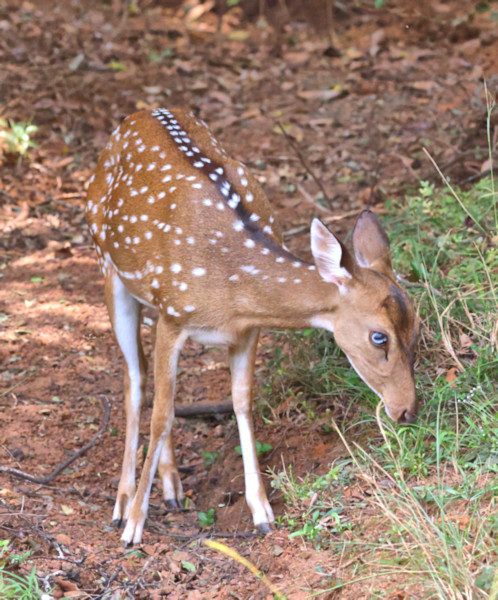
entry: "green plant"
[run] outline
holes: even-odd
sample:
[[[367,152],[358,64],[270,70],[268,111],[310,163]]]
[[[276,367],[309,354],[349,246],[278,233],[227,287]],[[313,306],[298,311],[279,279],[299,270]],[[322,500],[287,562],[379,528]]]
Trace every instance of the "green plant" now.
[[[282,493],[288,512],[277,518],[277,524],[288,527],[291,531],[289,538],[300,537],[314,543],[316,547],[329,545],[334,534],[339,534],[352,528],[352,524],[342,515],[343,507],[338,502],[340,491],[346,484],[349,479],[351,461],[349,459],[335,465],[325,474],[321,476],[308,475],[299,481],[294,477],[292,466],[284,467],[282,471],[278,473],[270,470],[271,479],[271,486]]]
[[[29,557],[31,553],[30,551],[21,554],[9,553],[10,544],[9,540],[0,540],[0,598],[3,600],[38,600],[42,593],[40,589],[36,575],[36,570],[34,566],[28,575],[19,575],[8,570],[7,567],[16,568],[25,562]]]
[[[273,448],[271,444],[267,443],[260,443],[260,442],[256,440],[255,445],[257,457],[266,452],[270,452]],[[242,450],[240,445],[235,446],[235,451],[240,455],[242,455]]]
[[[21,156],[25,156],[30,148],[37,147],[37,144],[30,138],[38,131],[38,127],[30,121],[24,121],[16,122],[12,120],[6,120],[0,117],[0,148],[3,143],[6,153],[15,154]]]
[[[401,558],[403,572],[410,575],[410,579],[423,587],[431,597],[455,600],[487,598],[487,593],[491,587],[498,549],[496,542],[496,523],[492,516],[496,513],[498,488],[496,477],[483,485],[478,477],[469,477],[463,472],[457,480],[452,469],[446,469],[443,462],[437,464],[438,469],[435,474],[423,488],[410,484],[404,477],[403,468],[396,455],[397,449],[389,440],[386,427],[377,411],[379,425],[393,463],[387,467],[382,466],[367,450],[359,446],[351,447],[337,427],[338,432],[353,458],[357,471],[369,487],[369,500],[390,527],[385,541],[380,539],[376,555],[382,557],[382,561],[377,560],[377,568],[390,564],[392,574],[396,574],[396,567]],[[459,501],[462,497],[470,501],[463,515]],[[396,439],[394,427],[391,431]],[[402,442],[398,438],[398,447]]]
[[[204,460],[204,466],[207,467],[211,466],[219,457],[220,456],[220,452],[211,452],[207,451],[202,453],[202,456]]]
[[[199,523],[201,527],[205,528],[209,528],[214,524],[215,520],[215,509],[211,508],[206,512],[198,512],[197,514]]]
[[[156,64],[161,62],[166,58],[168,58],[174,55],[174,50],[171,48],[166,48],[158,52],[154,50],[149,51],[149,59],[151,63],[156,63]]]
[[[334,466],[327,477],[298,480],[289,468],[273,475],[272,486],[282,492],[287,509],[277,522],[289,528],[292,535],[317,545],[334,547],[346,558],[368,552],[369,565],[355,565],[353,572],[322,593],[346,586],[379,577],[417,587],[416,597],[456,600],[498,599],[498,552],[497,533],[498,413],[496,385],[498,378],[496,327],[498,254],[496,249],[498,222],[494,172],[464,192],[450,187],[438,191],[433,183],[421,182],[418,192],[402,201],[388,200],[383,220],[392,241],[393,263],[414,300],[421,322],[416,372],[421,409],[418,422],[411,426],[398,426],[371,410],[378,401],[356,376],[327,333],[311,331],[279,337],[279,347],[289,347],[285,356],[277,355],[279,372],[271,378],[272,402],[293,399],[295,409],[319,416],[319,403],[310,412],[309,405],[318,396],[333,396],[347,406],[347,419],[333,426],[348,448],[351,463],[337,471]],[[332,525],[335,512],[339,520],[337,532],[353,523],[355,532],[367,527],[374,529],[376,536],[336,536]],[[359,500],[345,494],[343,490],[357,486]],[[368,597],[384,597],[380,591],[375,593],[368,586]]]

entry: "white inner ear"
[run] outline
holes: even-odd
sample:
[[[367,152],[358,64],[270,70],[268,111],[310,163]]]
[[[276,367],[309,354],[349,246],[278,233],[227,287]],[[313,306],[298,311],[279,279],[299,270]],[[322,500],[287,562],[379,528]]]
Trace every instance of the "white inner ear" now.
[[[352,277],[348,270],[341,266],[342,250],[341,246],[339,242],[318,219],[314,219],[311,228],[311,249],[319,274],[325,281],[333,283],[343,289],[347,279]]]
[[[358,265],[362,268],[368,268],[372,265],[358,252],[355,252],[355,258]]]

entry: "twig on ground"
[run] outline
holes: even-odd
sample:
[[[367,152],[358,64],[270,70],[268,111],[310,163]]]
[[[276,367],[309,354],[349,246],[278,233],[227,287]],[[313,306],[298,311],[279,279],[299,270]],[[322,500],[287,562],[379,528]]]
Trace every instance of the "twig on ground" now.
[[[96,435],[84,446],[73,455],[65,461],[57,466],[52,472],[45,476],[41,477],[37,477],[16,469],[7,467],[0,466],[0,472],[4,472],[29,481],[33,483],[43,485],[48,483],[56,477],[73,462],[94,446],[106,430],[109,421],[110,413],[110,403],[104,395],[100,397],[103,409],[103,414],[100,428]]]
[[[262,533],[255,533],[249,532],[245,533],[219,534],[212,532],[210,533],[201,533],[192,536],[177,548],[177,550],[181,550],[190,545],[194,541],[200,541],[213,538],[228,539],[251,539],[257,537],[261,537]]]
[[[491,174],[492,170],[493,169],[489,168],[484,171],[477,173],[474,174],[463,181],[463,184],[471,183],[475,181],[488,176]]]
[[[105,596],[109,590],[111,585],[115,580],[119,574],[122,570],[122,566],[119,566],[117,570],[109,578],[106,583],[104,591],[94,598],[92,599],[95,600],[99,600]]]
[[[7,395],[20,385],[27,381],[29,379],[33,376],[33,374],[29,374],[21,380],[12,386],[8,389],[0,393],[0,398],[1,398]]]
[[[329,209],[321,205],[313,199],[300,183],[297,183],[297,186],[296,186],[298,190],[305,199],[318,210],[327,214],[330,214],[331,212]]]
[[[406,279],[400,275],[396,273],[396,280],[401,283],[402,283],[404,287],[412,288],[417,287],[424,287],[429,289],[434,295],[438,296],[442,296],[442,293],[437,289],[432,286],[426,282],[412,282]]]
[[[175,416],[184,417],[192,417],[202,415],[220,414],[233,412],[233,404],[231,400],[217,404],[214,404],[206,402],[201,402],[188,405],[175,404]]]
[[[143,576],[149,565],[153,561],[153,557],[149,556],[145,561],[139,575],[131,585],[127,586],[126,591],[131,593],[136,594],[138,587],[144,589]],[[135,598],[135,595],[131,596]]]
[[[343,215],[334,215],[325,217],[321,219],[323,223],[328,224],[355,216],[360,213],[364,209],[355,209],[342,214]],[[291,237],[296,236],[309,231],[309,224],[304,224],[299,226],[292,229],[289,229],[283,232],[283,235],[286,239]],[[384,211],[379,210],[375,210],[376,213],[382,212]]]
[[[319,179],[314,173],[309,166],[302,155],[297,145],[294,141],[288,134],[280,122],[277,122],[277,125],[282,132],[285,138],[298,157],[301,163],[305,169],[309,174],[322,192],[325,199],[329,203],[330,199],[322,183]]]

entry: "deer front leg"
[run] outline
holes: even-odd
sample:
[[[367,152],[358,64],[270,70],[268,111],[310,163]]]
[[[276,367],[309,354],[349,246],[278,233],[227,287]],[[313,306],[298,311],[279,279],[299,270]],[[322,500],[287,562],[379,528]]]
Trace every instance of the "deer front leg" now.
[[[170,324],[160,315],[157,326],[154,356],[154,368],[155,394],[151,422],[149,446],[138,488],[132,503],[127,523],[121,538],[124,545],[140,543],[148,508],[149,498],[153,480],[164,444],[171,441],[171,430],[174,418],[174,395],[178,356],[187,335]]]
[[[113,330],[117,341],[125,360],[124,371],[124,386],[126,421],[125,449],[123,458],[121,475],[113,515],[113,523],[117,526],[121,526],[128,517],[132,500],[135,494],[135,482],[136,456],[138,444],[140,411],[145,396],[146,374],[147,365],[140,339],[140,304],[127,290],[115,272],[106,277],[105,286],[105,298]]]
[[[232,394],[234,409],[237,421],[242,452],[245,480],[246,500],[253,517],[254,524],[264,533],[270,531],[270,525],[274,520],[273,513],[265,492],[259,467],[256,450],[252,414],[252,405],[253,401],[252,392],[254,365],[259,334],[259,329],[255,328],[250,330],[233,346],[229,350],[229,358],[232,381]]]

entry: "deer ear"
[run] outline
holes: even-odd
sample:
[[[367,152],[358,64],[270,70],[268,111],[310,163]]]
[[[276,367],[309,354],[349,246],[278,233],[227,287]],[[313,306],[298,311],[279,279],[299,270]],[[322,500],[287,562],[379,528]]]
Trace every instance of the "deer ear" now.
[[[347,251],[341,243],[316,217],[311,224],[311,249],[319,274],[324,280],[335,284],[344,292],[344,287],[348,280],[352,278],[352,274],[344,266]]]
[[[394,276],[391,261],[390,247],[388,238],[379,220],[373,212],[366,210],[359,215],[353,230],[352,239],[354,254],[358,265],[363,268],[370,268],[379,272],[391,278]]]

